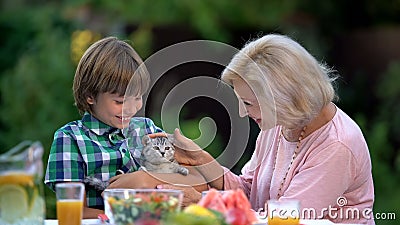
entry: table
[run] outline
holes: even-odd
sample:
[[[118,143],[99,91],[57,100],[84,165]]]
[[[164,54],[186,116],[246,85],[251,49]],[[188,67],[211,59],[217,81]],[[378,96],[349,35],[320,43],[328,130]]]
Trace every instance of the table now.
[[[101,223],[99,219],[83,219],[82,221],[82,225],[101,225],[105,223]],[[45,220],[45,221],[44,225],[58,225],[58,221],[56,220]]]
[[[303,225],[358,225],[356,224],[336,224],[328,220],[300,220],[300,223]],[[96,219],[86,219],[82,220],[82,225],[99,225],[103,224],[104,225],[104,223],[101,223],[100,220]],[[58,221],[56,220],[45,220],[45,225],[58,225]],[[265,223],[261,223],[258,225],[268,225]]]
[[[305,220],[301,219],[300,222],[301,225],[362,225],[360,224],[342,224],[334,223],[328,220]],[[267,225],[267,220],[265,219],[266,220],[261,220],[261,223],[257,223],[256,225]]]

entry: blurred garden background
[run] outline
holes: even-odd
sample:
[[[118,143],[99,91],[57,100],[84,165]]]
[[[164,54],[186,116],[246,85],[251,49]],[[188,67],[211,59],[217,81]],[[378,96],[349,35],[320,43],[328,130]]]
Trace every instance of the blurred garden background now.
[[[368,143],[372,160],[376,199],[373,212],[395,213],[396,220],[377,220],[376,224],[399,224],[400,211],[400,0],[305,0],[301,1],[291,0],[165,0],[161,1],[135,0],[67,0],[50,1],[42,0],[1,0],[0,20],[0,152],[4,152],[24,140],[39,140],[45,148],[43,162],[46,167],[48,154],[55,130],[70,121],[80,119],[77,109],[73,104],[72,81],[79,58],[90,44],[103,37],[113,35],[130,41],[139,54],[145,59],[160,49],[184,41],[202,39],[218,41],[240,48],[249,40],[271,32],[286,34],[300,42],[318,59],[335,68],[341,76],[338,85],[340,101],[336,103],[360,125]],[[226,114],[223,108],[209,107],[208,99],[196,99],[188,106],[180,117],[183,133],[193,139],[199,134],[198,121],[204,116],[214,117],[221,129],[212,145],[207,148],[211,152],[223,149],[229,132],[223,118]],[[188,76],[203,74],[218,77],[223,68],[218,66],[209,68],[198,65],[186,65],[175,72],[175,80],[166,82],[169,86]],[[251,123],[250,140],[244,155],[233,170],[238,173],[251,154],[258,128]],[[46,186],[47,218],[55,218],[55,199],[53,194]],[[158,111],[149,104],[146,114],[157,122],[159,118]],[[156,102],[165,97],[162,84],[160,90],[151,95],[151,100]]]

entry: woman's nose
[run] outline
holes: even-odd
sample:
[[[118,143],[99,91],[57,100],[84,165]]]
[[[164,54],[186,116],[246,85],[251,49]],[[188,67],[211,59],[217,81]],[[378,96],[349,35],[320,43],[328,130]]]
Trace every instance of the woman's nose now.
[[[136,114],[137,110],[138,111],[135,105],[133,104],[124,104],[123,110],[124,114],[128,115],[132,115]]]
[[[129,114],[134,114],[141,109],[142,105],[142,101],[140,100],[132,100],[128,101],[125,101],[124,108],[123,108],[125,112],[128,112],[125,114],[131,113]]]
[[[240,117],[244,117],[248,115],[248,112],[243,102],[239,102],[239,115]]]

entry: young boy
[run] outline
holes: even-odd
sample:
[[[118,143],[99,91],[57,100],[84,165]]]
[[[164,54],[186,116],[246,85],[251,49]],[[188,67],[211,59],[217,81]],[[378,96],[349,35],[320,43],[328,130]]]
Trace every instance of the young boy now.
[[[143,146],[141,140],[144,135],[151,133],[162,132],[150,119],[137,117],[133,117],[142,106],[142,96],[149,86],[150,77],[145,67],[141,66],[142,60],[129,44],[114,37],[109,37],[98,41],[89,47],[79,62],[75,75],[73,85],[73,92],[76,105],[79,111],[83,115],[82,119],[68,123],[56,131],[51,148],[44,183],[54,190],[57,182],[82,182],[86,176],[93,176],[107,182],[119,170],[128,173],[137,170],[138,166],[133,158],[139,154]],[[98,214],[103,213],[104,205],[101,192],[89,188],[86,192],[86,199],[84,207],[84,218],[96,218]]]

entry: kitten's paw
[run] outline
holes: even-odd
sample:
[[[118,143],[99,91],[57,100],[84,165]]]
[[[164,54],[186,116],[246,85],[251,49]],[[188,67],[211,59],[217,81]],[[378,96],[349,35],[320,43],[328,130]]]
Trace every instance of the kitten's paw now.
[[[146,172],[148,171],[146,167],[142,166],[137,170],[147,171]]]
[[[93,188],[98,191],[103,191],[108,187],[109,183],[107,181],[103,181],[100,179],[90,176],[84,178],[83,183],[85,184],[86,188]]]
[[[187,168],[183,167],[178,167],[178,173],[179,173],[186,176],[187,175],[189,174],[189,170]]]

